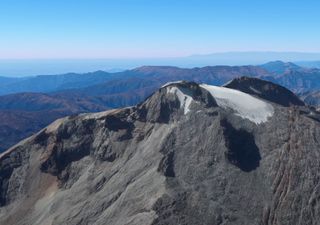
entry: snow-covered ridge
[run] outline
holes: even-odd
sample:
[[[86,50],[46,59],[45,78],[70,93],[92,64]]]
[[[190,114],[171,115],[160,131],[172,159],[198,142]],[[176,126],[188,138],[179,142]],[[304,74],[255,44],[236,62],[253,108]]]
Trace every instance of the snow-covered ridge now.
[[[183,108],[185,116],[190,110],[190,108],[189,110],[190,105],[193,100],[194,99],[190,96],[184,93],[178,88],[174,86],[170,86],[172,87],[168,87],[167,92],[168,93],[170,93],[174,94],[178,97],[180,104],[180,108]]]
[[[274,111],[273,106],[270,104],[243,92],[236,90],[228,88],[208,85],[202,84],[199,86],[210,92],[210,93],[215,99],[218,105],[223,108],[229,108],[235,111],[236,115],[249,120],[257,124],[265,122],[273,115]]]
[[[219,106],[226,109],[232,109],[235,113],[237,115],[245,119],[248,119],[254,123],[259,124],[267,121],[274,113],[274,109],[272,105],[264,101],[243,92],[225,87],[221,87],[204,84],[201,84],[200,87],[206,89],[213,97],[216,101]],[[191,93],[189,96],[187,91],[175,86],[171,86],[169,85],[182,83],[180,80],[175,82],[170,82],[164,85],[167,89],[167,93],[175,94],[179,100],[180,106],[183,110],[185,115],[190,111],[190,106],[193,100]]]
[[[169,85],[182,83],[184,81],[180,80],[182,81],[176,81],[168,82],[161,87],[162,88],[169,86]]]

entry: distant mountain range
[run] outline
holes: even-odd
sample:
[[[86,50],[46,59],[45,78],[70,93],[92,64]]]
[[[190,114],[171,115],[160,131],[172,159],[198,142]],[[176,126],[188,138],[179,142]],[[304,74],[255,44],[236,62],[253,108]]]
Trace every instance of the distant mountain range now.
[[[304,97],[308,93],[313,93],[320,90],[320,69],[313,69],[301,67],[295,64],[275,61],[258,66],[212,66],[190,69],[166,66],[146,66],[121,72],[111,73],[100,71],[83,74],[69,73],[71,74],[14,78],[0,77],[0,113],[0,151],[5,149],[42,128],[54,120],[63,116],[87,112],[95,112],[113,108],[125,107],[139,103],[164,84],[171,81],[184,80],[215,85],[221,85],[237,77],[246,76],[264,79],[281,85],[292,90],[296,93],[300,93],[308,103],[319,103],[315,100],[307,101],[312,97]]]
[[[285,63],[281,61],[275,61],[257,66],[209,66],[200,68],[196,67],[191,69],[165,66],[146,66],[131,70],[127,70],[122,72],[112,73],[100,71],[82,74],[71,73],[59,75],[46,75],[18,78],[0,77],[0,95],[3,95],[22,92],[38,92],[47,93],[56,92],[73,89],[85,88],[96,85],[105,84],[112,82],[125,81],[131,82],[134,80],[142,80],[163,81],[182,79],[199,81],[204,82],[208,82],[214,84],[221,84],[237,76],[245,75],[262,78],[273,81],[296,91],[308,91],[320,88],[320,83],[315,81],[319,80],[320,69],[314,68],[305,68],[292,63]],[[299,87],[299,82],[302,83]]]
[[[303,63],[312,63],[308,67],[312,65],[316,61],[320,61],[320,53],[295,52],[284,52],[262,51],[249,51],[247,52],[225,52],[209,54],[195,55],[185,58],[185,62],[189,62],[192,65],[215,65],[219,64],[228,65],[257,65],[265,63],[265,62],[278,60],[280,61],[293,62],[300,65],[300,62],[306,66],[308,65]]]
[[[279,60],[289,62],[294,62],[296,65],[315,68],[320,68],[320,53],[296,52],[283,52],[261,51],[248,51],[246,52],[224,52],[208,54],[202,54],[178,57],[148,58],[134,58],[112,59],[40,59],[2,60],[0,58],[0,76],[24,76],[50,74],[60,74],[68,72],[83,73],[90,71],[102,70],[109,72],[118,72],[139,67],[142,65],[167,66],[175,66],[185,68],[204,67],[209,65],[213,66],[220,65],[236,66],[247,65],[259,65],[271,61]]]
[[[32,135],[35,131],[39,130],[53,121],[57,119],[68,115],[77,114],[83,112],[96,112],[105,110],[109,108],[94,103],[94,101],[89,98],[65,98],[62,96],[58,96],[39,93],[18,93],[20,94],[15,94],[0,96],[0,152],[14,144],[18,141],[28,136]]]
[[[47,93],[61,90],[79,88],[85,87],[109,81],[109,80],[116,79],[119,77],[116,73],[110,73],[102,71],[97,71],[92,73],[80,74],[71,73],[59,75],[44,75],[31,77],[15,78],[0,77],[0,95],[10,94],[14,93],[25,92],[40,92]],[[122,74],[124,79],[126,74]]]
[[[298,65],[304,67],[312,68],[316,68],[320,69],[320,60],[318,61],[304,61],[294,62]]]

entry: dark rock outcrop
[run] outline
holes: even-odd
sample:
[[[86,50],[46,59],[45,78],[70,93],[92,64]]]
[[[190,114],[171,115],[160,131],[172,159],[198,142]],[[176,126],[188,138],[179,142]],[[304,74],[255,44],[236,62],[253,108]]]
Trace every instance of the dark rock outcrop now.
[[[245,130],[239,129],[241,130],[237,130],[227,121],[222,119],[221,124],[224,129],[223,132],[227,150],[225,153],[225,155],[228,161],[238,167],[245,172],[249,172],[259,167],[261,158],[259,150],[255,143],[253,135]]]
[[[229,88],[236,89],[249,94],[254,95],[259,97],[286,107],[294,105],[303,106],[304,102],[299,99],[296,95],[287,89],[281,86],[268,81],[265,81],[260,79],[245,77],[240,77],[233,80],[225,85],[224,86]]]

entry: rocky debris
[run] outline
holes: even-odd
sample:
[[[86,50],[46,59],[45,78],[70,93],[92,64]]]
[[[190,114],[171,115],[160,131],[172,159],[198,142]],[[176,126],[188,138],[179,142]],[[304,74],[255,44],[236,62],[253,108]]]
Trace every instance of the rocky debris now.
[[[103,224],[122,225],[126,224],[149,225],[166,225],[181,224],[192,225],[261,224],[270,225],[283,224],[292,225],[297,224],[310,225],[317,224],[320,219],[319,187],[320,143],[320,122],[308,115],[316,112],[305,106],[294,104],[291,97],[281,97],[281,105],[268,97],[284,94],[281,87],[263,89],[260,82],[254,79],[237,88],[246,90],[248,83],[261,92],[259,96],[260,100],[272,105],[274,112],[265,121],[258,123],[239,115],[232,107],[220,107],[215,97],[205,88],[195,83],[185,82],[171,83],[161,88],[138,106],[92,114],[86,114],[60,119],[38,133],[0,155],[0,224],[17,225],[68,224],[66,225]]]

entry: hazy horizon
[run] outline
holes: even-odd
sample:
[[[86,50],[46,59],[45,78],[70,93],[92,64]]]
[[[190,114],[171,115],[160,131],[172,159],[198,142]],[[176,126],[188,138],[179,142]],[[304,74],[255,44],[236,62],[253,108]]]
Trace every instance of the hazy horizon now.
[[[107,59],[0,59],[0,76],[7,77],[20,77],[42,75],[52,75],[70,73],[83,73],[101,70],[109,72],[116,72],[143,66],[174,66],[187,68],[208,66],[223,65],[227,65],[231,66],[238,65],[257,65],[273,61],[280,60],[286,62],[302,63],[304,65],[311,67],[318,67],[317,63],[316,65],[312,62],[320,62],[320,53],[285,52],[248,52],[228,52],[214,53],[205,55],[197,54],[185,57],[155,58],[143,58]]]
[[[195,67],[222,65],[254,65],[277,60],[296,62],[303,61],[320,61],[320,32],[318,28],[320,21],[318,10],[320,6],[320,2],[308,0],[293,3],[289,0],[277,1],[225,0],[227,1],[207,0],[171,1],[125,0],[109,1],[95,0],[89,1],[61,0],[41,2],[34,0],[3,0],[0,4],[0,76],[27,76],[68,73],[68,72],[83,73],[99,70],[110,71],[124,70],[146,65],[164,66]]]

